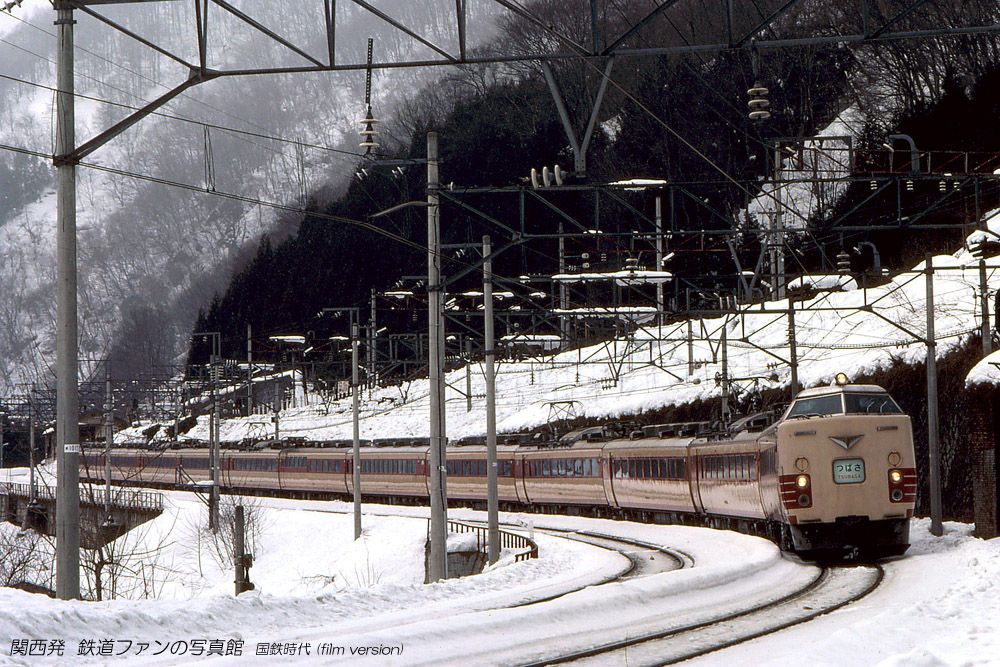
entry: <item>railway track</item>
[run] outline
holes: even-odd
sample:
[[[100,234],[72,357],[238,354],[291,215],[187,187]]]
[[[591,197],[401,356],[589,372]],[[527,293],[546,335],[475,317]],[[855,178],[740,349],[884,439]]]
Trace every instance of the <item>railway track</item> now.
[[[880,585],[885,572],[880,565],[849,567],[823,567],[816,578],[803,588],[780,599],[706,621],[675,627],[559,656],[553,656],[527,665],[546,665],[568,663],[579,665],[610,665],[649,666],[670,665],[726,648],[803,623],[862,599]]]
[[[573,540],[615,551],[628,559],[631,565],[624,571],[589,586],[625,581],[683,568],[693,565],[693,559],[685,553],[642,541],[586,531],[551,529],[535,529],[538,532]],[[539,604],[559,598],[583,589],[578,588],[509,606],[513,608]],[[508,524],[504,525],[509,528],[518,527]]]

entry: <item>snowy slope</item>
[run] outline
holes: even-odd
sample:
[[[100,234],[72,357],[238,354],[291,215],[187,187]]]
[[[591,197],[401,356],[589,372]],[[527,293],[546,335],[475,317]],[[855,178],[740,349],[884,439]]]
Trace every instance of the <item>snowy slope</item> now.
[[[622,416],[722,395],[716,378],[722,372],[720,341],[723,326],[726,330],[729,374],[737,388],[786,386],[790,381],[789,366],[776,363],[775,355],[788,360],[787,299],[744,308],[737,316],[691,321],[693,370],[689,373],[686,321],[660,327],[647,323],[631,337],[541,359],[503,362],[497,372],[497,421],[499,432],[516,432],[540,426],[566,415],[597,418]],[[923,262],[879,287],[826,293],[794,304],[800,381],[805,387],[828,382],[841,370],[853,378],[898,360],[914,363],[925,359],[925,346],[912,335],[923,336],[926,328],[926,279]],[[933,257],[935,330],[938,357],[945,355],[979,327],[978,262],[966,249],[955,254]],[[426,379],[361,393],[360,424],[362,438],[427,437],[429,402]],[[297,407],[284,410],[279,417],[282,436],[347,440],[352,437],[351,399],[324,403],[317,394],[303,395],[300,390]],[[447,436],[452,439],[485,435],[485,378],[480,364],[471,366],[472,410],[467,412],[465,395],[466,368],[457,369],[447,375]],[[224,420],[221,431],[222,442],[238,442],[245,437],[261,437],[273,429],[264,415]],[[1000,259],[987,260],[987,280],[991,291],[1000,289]],[[117,443],[146,442],[142,425],[117,434]],[[185,437],[208,440],[207,415]],[[1000,211],[987,215],[990,226],[1000,225]],[[858,309],[867,304],[873,306],[873,312]]]
[[[106,357],[116,339],[126,334],[145,343],[138,355],[146,366],[173,362],[206,295],[224,288],[233,254],[276,225],[276,209],[206,194],[208,189],[281,205],[298,205],[329,182],[338,188],[357,163],[358,122],[364,115],[364,72],[340,73],[226,78],[195,86],[86,158],[85,162],[184,185],[192,190],[85,167],[78,169],[80,345],[84,376],[94,359]],[[18,382],[46,382],[54,351],[55,170],[45,160],[0,150],[0,196],[12,204],[0,210],[0,390],[7,394]],[[76,139],[79,145],[188,78],[181,65],[76,11]],[[46,153],[52,152],[55,63],[54,12],[45,0],[29,0],[0,19],[0,144]],[[252,30],[212,3],[210,12],[209,67],[232,68],[303,65],[304,59]],[[102,13],[191,62],[197,62],[193,2],[154,2],[102,8]],[[364,62],[368,36],[375,38],[377,59],[428,57],[434,52],[351,3],[338,3],[338,62]],[[253,1],[239,3],[242,11],[311,53],[326,54],[322,1],[303,3],[287,12],[288,4]],[[417,27],[438,44],[454,45],[453,4],[445,0],[417,3],[396,0],[380,3],[380,10]],[[385,120],[401,98],[441,74],[441,70],[392,69],[374,76],[373,101],[377,115]],[[487,40],[494,6],[471,3],[469,45]],[[204,128],[200,122],[256,134]]]

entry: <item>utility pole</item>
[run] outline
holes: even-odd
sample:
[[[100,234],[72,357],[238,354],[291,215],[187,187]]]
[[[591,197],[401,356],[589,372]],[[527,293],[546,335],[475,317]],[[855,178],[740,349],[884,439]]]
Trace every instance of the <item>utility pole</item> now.
[[[466,404],[467,412],[472,412],[472,386],[471,377],[472,342],[470,338],[466,337],[465,340],[465,358]]]
[[[430,496],[431,513],[429,562],[427,567],[428,580],[432,582],[447,578],[447,559],[446,542],[447,538],[445,476],[444,411],[442,386],[443,364],[441,308],[441,277],[438,145],[438,134],[430,131],[427,135],[427,205],[428,245],[428,360],[429,400]]]
[[[926,253],[926,298],[927,330],[926,335],[927,375],[928,433],[929,477],[932,527],[930,532],[937,537],[943,535],[942,516],[942,505],[940,483],[937,374],[936,367],[936,347],[934,323],[934,302],[932,254]]]
[[[219,428],[220,424],[219,403],[217,391],[218,356],[213,350],[210,360],[210,379],[212,410],[210,421],[210,474],[211,478],[209,528],[214,532],[218,531],[220,527],[219,505],[220,497],[220,477],[219,473],[220,445],[219,440],[220,432]],[[215,343],[218,339],[213,337],[213,349]]]
[[[111,480],[111,452],[113,444],[113,401],[110,368],[110,359],[106,361],[105,395],[105,434],[104,471],[106,483],[105,506],[106,519],[110,522],[111,516],[111,503],[112,499]]]
[[[565,313],[568,307],[568,287],[565,281],[559,281],[559,309],[564,312],[560,316],[560,331],[563,339],[561,344],[568,348],[569,340],[569,321]],[[558,232],[559,236],[558,249],[559,253],[558,264],[559,273],[562,274],[566,272],[565,249],[564,226],[563,222],[558,222]]]
[[[789,354],[790,379],[791,399],[798,393],[798,370],[795,315],[794,302],[790,297],[788,303],[788,332]]]
[[[247,323],[247,397],[246,416],[248,417],[252,414],[253,406],[253,375],[252,352],[252,329],[251,324]]]
[[[655,214],[654,218],[655,226],[656,262],[655,271],[662,271],[664,254],[662,230],[662,204],[659,194],[655,199]],[[657,282],[656,287],[657,319],[657,325],[662,324],[664,316],[664,286],[662,282]]]
[[[488,560],[491,565],[498,561],[500,550],[500,536],[498,520],[498,478],[495,389],[494,317],[493,313],[491,239],[487,234],[483,239],[483,255],[484,259],[483,272],[484,328],[486,403],[487,448],[488,522]]]
[[[353,482],[354,526],[354,534],[355,540],[359,539],[362,532],[361,509],[360,474],[361,461],[360,451],[359,404],[359,340],[358,323],[351,321],[352,372],[352,390],[353,454],[352,478]]]
[[[729,418],[729,383],[727,330],[728,326],[728,317],[723,321],[720,340],[721,354],[721,378],[722,400],[722,407],[721,412],[723,428],[728,429],[730,421]]]
[[[979,271],[981,314],[981,332],[983,356],[985,357],[991,354],[992,350],[992,340],[989,311],[988,288],[985,259],[983,258],[979,260]]]
[[[367,380],[370,388],[369,397],[370,399],[378,379],[376,373],[376,363],[377,359],[376,348],[377,324],[376,291],[372,287],[370,295],[370,332],[367,352],[368,366],[368,375]]]
[[[59,600],[80,598],[79,574],[80,566],[79,445],[79,426],[78,365],[76,198],[75,161],[64,157],[75,151],[74,62],[73,5],[67,0],[55,0],[58,49],[56,111],[55,163],[57,171],[57,389],[56,451],[57,457],[56,532],[56,593]]]

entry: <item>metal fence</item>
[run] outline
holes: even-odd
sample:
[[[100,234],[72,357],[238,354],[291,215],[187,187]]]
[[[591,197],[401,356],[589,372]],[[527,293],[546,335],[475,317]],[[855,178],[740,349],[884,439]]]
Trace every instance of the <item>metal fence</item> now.
[[[115,487],[112,493],[112,505],[117,508],[150,512],[163,512],[163,497],[161,493],[148,491]],[[7,483],[0,485],[0,494],[20,496],[27,498],[32,497],[30,484]],[[91,494],[81,493],[81,504],[103,505],[105,489],[94,487]],[[54,488],[47,486],[36,486],[34,496],[38,500],[55,502],[56,496]]]
[[[528,537],[500,529],[500,550],[507,549],[518,550],[514,560],[518,562],[538,557],[538,548],[536,543]],[[448,520],[447,525],[449,532],[462,533],[475,533],[477,538],[477,551],[485,555],[488,548],[488,530],[487,526],[474,525]]]

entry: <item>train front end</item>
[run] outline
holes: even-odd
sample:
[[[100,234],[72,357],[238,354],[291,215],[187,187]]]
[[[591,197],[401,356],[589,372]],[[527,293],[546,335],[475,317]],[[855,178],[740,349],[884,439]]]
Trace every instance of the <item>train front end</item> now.
[[[842,373],[834,385],[803,390],[792,402],[778,426],[778,491],[784,546],[808,558],[879,558],[900,555],[909,547],[909,522],[914,510],[917,481],[910,420],[883,388],[873,385],[849,385]]]

